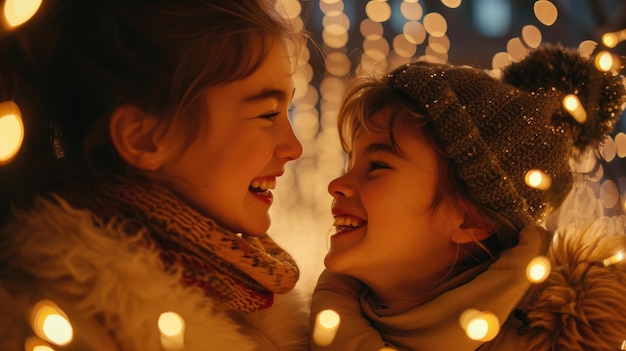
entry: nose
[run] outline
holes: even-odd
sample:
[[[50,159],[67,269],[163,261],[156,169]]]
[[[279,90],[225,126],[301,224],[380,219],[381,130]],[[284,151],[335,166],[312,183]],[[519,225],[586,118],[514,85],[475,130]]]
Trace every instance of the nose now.
[[[350,197],[354,195],[354,191],[353,186],[349,183],[348,173],[347,173],[330,181],[328,187],[328,191],[331,196],[336,199],[344,197]]]
[[[298,159],[301,155],[303,151],[302,145],[297,138],[292,128],[291,123],[287,121],[285,130],[282,134],[284,137],[280,144],[278,146],[276,152],[276,156],[280,158],[285,158],[289,160],[293,160]]]

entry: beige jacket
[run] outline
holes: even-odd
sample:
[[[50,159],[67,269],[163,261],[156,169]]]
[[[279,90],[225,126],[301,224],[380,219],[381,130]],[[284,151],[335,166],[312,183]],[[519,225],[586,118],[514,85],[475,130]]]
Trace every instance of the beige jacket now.
[[[530,227],[521,232],[519,244],[506,252],[485,271],[466,283],[446,292],[425,304],[393,310],[376,308],[367,298],[367,288],[353,279],[325,272],[321,276],[313,296],[311,314],[312,322],[318,312],[325,309],[334,309],[341,315],[341,323],[333,343],[325,347],[312,344],[313,351],[377,351],[386,346],[400,350],[423,351],[451,351],[578,350],[618,350],[626,336],[626,267],[622,264],[597,270],[606,276],[598,281],[598,289],[591,291],[596,295],[587,297],[589,301],[597,301],[593,308],[602,310],[603,315],[574,307],[553,291],[565,291],[570,284],[567,280],[569,269],[576,270],[577,263],[591,259],[600,260],[612,250],[597,251],[603,246],[612,249],[626,249],[626,234],[608,235],[598,228],[584,240],[565,240],[568,236],[557,236],[551,250],[554,269],[549,279],[542,284],[534,285],[529,282],[525,272],[529,261],[539,255],[546,255],[551,235],[539,227]],[[500,322],[500,331],[495,339],[487,343],[471,340],[466,335],[459,321],[461,314],[470,308],[494,313]],[[579,322],[593,316],[601,321],[610,318],[605,328],[581,327]],[[515,315],[516,308],[535,316],[534,328],[531,332],[525,315]],[[614,292],[601,291],[604,279],[612,280],[609,286]],[[559,321],[570,317],[568,325],[560,326]],[[611,295],[603,300],[593,299],[603,294]],[[623,306],[616,310],[614,304],[621,300]],[[590,336],[594,333],[601,336],[599,341]],[[578,335],[583,328],[585,337]]]

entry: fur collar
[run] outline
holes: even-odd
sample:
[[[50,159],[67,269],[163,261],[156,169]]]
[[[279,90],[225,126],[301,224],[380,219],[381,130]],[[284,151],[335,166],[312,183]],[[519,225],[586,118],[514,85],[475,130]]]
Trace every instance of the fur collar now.
[[[265,311],[233,316],[221,311],[198,288],[181,286],[179,275],[166,273],[156,250],[135,245],[138,238],[129,237],[113,225],[95,226],[90,212],[74,209],[62,200],[57,204],[42,199],[33,211],[17,213],[14,221],[0,231],[0,295],[6,295],[0,301],[0,310],[13,312],[11,326],[3,337],[0,346],[3,350],[12,350],[11,345],[19,345],[19,350],[23,350],[24,338],[32,333],[25,316],[38,300],[49,299],[58,304],[67,314],[74,328],[74,340],[67,350],[161,350],[157,320],[161,313],[174,310],[185,319],[185,350],[301,350],[295,345],[306,345],[306,313],[294,306],[305,306],[305,298],[295,291],[277,299],[275,306]],[[256,333],[244,333],[242,325],[253,326]]]

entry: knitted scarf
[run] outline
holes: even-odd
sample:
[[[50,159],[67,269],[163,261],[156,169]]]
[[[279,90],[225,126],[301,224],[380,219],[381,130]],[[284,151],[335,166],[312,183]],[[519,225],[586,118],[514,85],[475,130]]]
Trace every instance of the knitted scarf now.
[[[149,244],[156,247],[168,269],[182,268],[182,283],[197,286],[225,309],[249,312],[272,306],[274,293],[286,293],[294,287],[299,277],[299,270],[293,258],[273,241],[267,234],[257,237],[233,233],[219,226],[212,220],[202,215],[165,188],[149,180],[117,178],[112,183],[86,182],[66,186],[58,193],[74,206],[89,209],[103,224],[114,220],[131,236],[142,232]]]

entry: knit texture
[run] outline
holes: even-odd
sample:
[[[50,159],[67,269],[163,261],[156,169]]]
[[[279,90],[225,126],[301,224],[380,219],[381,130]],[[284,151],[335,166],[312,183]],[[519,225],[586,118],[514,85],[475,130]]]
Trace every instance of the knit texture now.
[[[418,61],[400,67],[388,75],[388,84],[398,89],[414,103],[431,121],[447,154],[456,164],[459,176],[465,184],[470,196],[480,204],[499,214],[502,219],[496,221],[496,231],[504,243],[514,244],[519,231],[527,225],[541,221],[563,202],[572,185],[572,176],[568,160],[584,149],[600,145],[621,111],[625,95],[624,87],[618,75],[597,71],[592,61],[559,47],[545,46],[532,53],[525,59],[508,67],[504,74],[504,80],[499,80],[476,68]],[[568,93],[577,93],[588,112],[588,120],[583,127],[561,107],[563,98]],[[526,185],[526,174],[532,170],[540,170],[551,178],[551,186],[546,191]]]
[[[299,276],[299,270],[293,258],[273,241],[269,236],[251,237],[230,232],[190,207],[168,190],[151,181],[142,179],[127,179],[119,177],[110,183],[95,182],[79,183],[69,187],[61,195],[74,206],[89,209],[97,218],[105,223],[113,222],[123,226],[130,236],[141,232],[148,245],[154,245],[159,249],[164,263],[173,269],[183,268],[183,284],[201,287],[209,297],[226,309],[248,312],[267,308],[272,305],[275,293],[285,293],[294,288]]]

